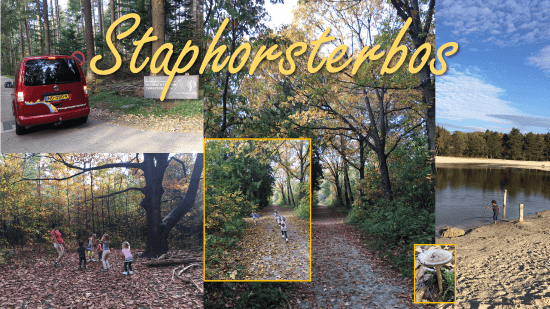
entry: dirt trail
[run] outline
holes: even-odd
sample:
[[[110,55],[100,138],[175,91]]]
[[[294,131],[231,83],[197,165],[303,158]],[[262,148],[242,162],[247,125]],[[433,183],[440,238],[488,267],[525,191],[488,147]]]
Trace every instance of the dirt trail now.
[[[352,227],[343,223],[345,216],[325,206],[321,205],[314,209],[312,215],[313,274],[312,283],[305,283],[305,291],[301,299],[296,301],[301,308],[410,308],[423,308],[412,303],[412,281],[402,277],[394,272],[381,266],[375,255],[363,248],[357,231]]]
[[[310,280],[310,229],[309,220],[301,220],[295,215],[293,210],[286,209],[275,205],[263,209],[260,213],[260,218],[254,227],[251,218],[247,219],[251,225],[243,238],[239,243],[244,253],[242,263],[246,268],[247,275],[245,279],[250,280]],[[274,213],[276,209],[281,215],[286,217],[287,226],[288,243],[282,236],[280,228],[275,224]]]

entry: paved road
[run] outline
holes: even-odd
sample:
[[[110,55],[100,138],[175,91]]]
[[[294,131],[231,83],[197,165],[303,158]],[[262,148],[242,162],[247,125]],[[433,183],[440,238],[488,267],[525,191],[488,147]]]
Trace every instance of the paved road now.
[[[203,151],[203,134],[197,133],[165,132],[145,130],[118,126],[90,119],[86,124],[76,124],[67,122],[60,126],[48,125],[43,125],[30,128],[26,135],[19,136],[15,134],[15,124],[11,110],[11,89],[4,88],[5,82],[13,80],[1,76],[1,111],[0,116],[2,124],[0,127],[1,131],[1,146],[0,151],[6,153],[48,152],[71,153],[119,153],[152,152],[186,153]]]

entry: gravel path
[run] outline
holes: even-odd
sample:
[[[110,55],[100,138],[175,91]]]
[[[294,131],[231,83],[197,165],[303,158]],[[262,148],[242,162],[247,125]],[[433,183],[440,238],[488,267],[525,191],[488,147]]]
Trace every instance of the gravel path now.
[[[302,308],[423,308],[412,303],[412,280],[404,279],[399,275],[381,265],[374,254],[361,246],[359,235],[354,228],[342,222],[345,216],[321,205],[313,210],[312,228],[313,232],[313,279],[311,283],[307,283],[301,300],[295,302]]]

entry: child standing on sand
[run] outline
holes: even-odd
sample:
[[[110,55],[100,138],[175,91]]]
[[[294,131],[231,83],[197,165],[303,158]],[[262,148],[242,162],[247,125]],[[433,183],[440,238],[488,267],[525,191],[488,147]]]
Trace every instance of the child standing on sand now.
[[[493,217],[494,223],[495,225],[498,220],[498,217],[500,208],[497,205],[496,200],[492,200],[491,203],[492,203],[492,207],[485,206],[487,207],[485,208],[492,209],[493,211]]]
[[[281,221],[281,225],[282,237],[285,238],[286,238],[286,242],[288,242],[287,230],[286,219],[285,217],[282,217]]]

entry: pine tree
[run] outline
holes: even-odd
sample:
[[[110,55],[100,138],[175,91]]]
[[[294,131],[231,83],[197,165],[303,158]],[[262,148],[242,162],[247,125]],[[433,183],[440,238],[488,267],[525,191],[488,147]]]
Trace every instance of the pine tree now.
[[[505,135],[503,139],[505,148],[504,154],[506,159],[513,160],[523,160],[523,136],[520,131],[516,128],[512,128],[511,132]]]

